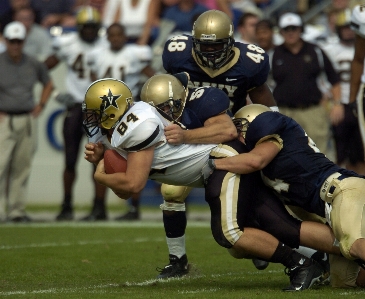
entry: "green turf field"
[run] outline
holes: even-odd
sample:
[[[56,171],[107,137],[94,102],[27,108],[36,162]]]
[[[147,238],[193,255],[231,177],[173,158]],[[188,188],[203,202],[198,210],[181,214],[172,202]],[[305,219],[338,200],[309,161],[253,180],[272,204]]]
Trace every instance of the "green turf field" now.
[[[230,257],[225,249],[219,247],[211,236],[208,221],[188,221],[187,236],[187,250],[191,268],[190,274],[185,278],[159,282],[154,279],[158,273],[155,267],[163,267],[168,261],[163,226],[159,221],[140,221],[127,224],[113,221],[91,224],[74,221],[69,223],[55,223],[51,222],[24,224],[1,224],[0,229],[0,274],[0,298],[141,298],[206,298],[211,299],[220,298],[239,299],[264,298],[365,298],[365,291],[333,289],[327,286],[298,293],[285,293],[280,290],[289,283],[288,277],[284,275],[282,266],[272,264],[264,271],[257,271],[250,260],[236,260]]]

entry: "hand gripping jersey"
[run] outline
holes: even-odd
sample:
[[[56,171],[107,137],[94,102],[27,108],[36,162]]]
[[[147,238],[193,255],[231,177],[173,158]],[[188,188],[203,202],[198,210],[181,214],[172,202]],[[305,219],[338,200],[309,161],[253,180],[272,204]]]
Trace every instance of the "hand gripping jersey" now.
[[[272,138],[281,144],[282,148],[278,154],[262,171],[262,176],[265,184],[275,190],[281,199],[287,204],[299,206],[310,212],[315,213],[325,218],[325,203],[320,197],[320,190],[323,183],[330,175],[336,172],[350,176],[360,176],[355,173],[339,167],[331,161],[323,154],[319,152],[311,138],[305,132],[294,120],[277,112],[264,112],[256,117],[249,126],[246,135],[246,143],[250,151],[261,142]]]
[[[197,88],[191,89],[190,88],[188,96],[186,100],[186,104],[181,118],[181,123],[188,129],[193,129],[203,127],[206,120],[210,118],[226,112],[229,108],[230,103],[228,98],[226,94],[221,90],[216,88],[206,87],[201,87]]]
[[[172,38],[166,42],[162,57],[164,69],[171,74],[186,71],[190,76],[189,87],[212,86],[223,90],[229,97],[233,104],[232,111],[234,113],[240,108],[246,105],[246,100],[247,92],[252,89],[265,83],[270,69],[268,57],[264,50],[257,46],[252,44],[245,44],[236,42],[233,49],[235,54],[232,60],[225,66],[217,70],[202,67],[195,61],[193,50],[192,37],[187,35],[180,35]]]
[[[75,32],[56,37],[53,41],[53,47],[56,57],[60,60],[65,62],[68,68],[66,79],[66,84],[67,92],[73,96],[76,102],[82,102],[84,98],[85,92],[91,83],[90,73],[90,69],[87,63],[86,58],[87,54],[100,45],[102,41],[99,39],[95,42],[90,44],[83,41],[76,32]]]
[[[107,140],[106,136],[102,136],[100,132],[89,141],[93,142],[102,141],[107,147],[116,149],[122,156],[127,157],[127,152],[133,152],[143,150],[155,144],[154,158],[149,178],[164,183],[175,185],[181,185],[196,187],[204,187],[201,171],[204,165],[208,160],[211,150],[217,146],[215,144],[197,145],[189,144],[175,145],[171,145],[167,143],[164,133],[164,127],[171,124],[168,120],[161,116],[155,108],[144,102],[136,102],[127,112],[117,124],[112,136],[110,144]]]

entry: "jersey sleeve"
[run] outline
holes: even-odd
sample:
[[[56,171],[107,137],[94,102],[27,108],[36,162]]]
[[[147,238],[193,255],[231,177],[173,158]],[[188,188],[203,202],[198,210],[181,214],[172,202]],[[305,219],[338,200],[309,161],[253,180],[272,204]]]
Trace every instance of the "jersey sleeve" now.
[[[358,5],[356,6],[355,6],[352,12],[351,21],[351,27],[355,32],[355,33],[364,38],[365,38],[365,6],[363,5]]]
[[[285,119],[281,113],[277,112],[273,112],[269,111],[270,112],[265,112],[257,116],[252,122],[249,126],[249,128],[247,132],[245,141],[247,146],[251,150],[257,145],[264,141],[271,139],[274,139],[277,143],[282,144],[282,140],[280,137],[281,132],[284,130],[286,124]]]
[[[205,91],[204,92],[202,101],[202,105],[200,107],[199,119],[204,123],[208,119],[210,118],[226,112],[229,109],[230,101],[228,97],[225,92],[217,88],[206,87],[206,88],[201,89]],[[199,93],[199,88],[195,91]]]
[[[171,38],[165,43],[163,52],[162,57],[163,66],[167,73],[171,73],[171,74],[180,72],[179,67],[181,61],[184,61],[187,56],[190,57],[192,53],[191,54],[192,44],[191,37],[184,35],[178,35]],[[184,57],[184,59],[181,58]]]
[[[242,60],[241,64],[245,66],[246,70],[246,74],[249,80],[248,91],[256,87],[263,85],[267,80],[270,69],[270,64],[269,57],[265,51],[261,48],[253,44],[249,44],[235,43],[235,46],[239,48],[241,53],[241,58]]]
[[[52,42],[52,50],[54,55],[60,60],[64,60],[67,56],[67,50],[65,46],[68,44],[68,40],[70,40],[70,36],[66,35],[62,35],[58,37],[55,37]]]
[[[113,134],[112,141],[112,146],[117,147],[124,150],[128,152],[136,152],[147,148],[157,144],[160,141],[164,134],[164,129],[161,123],[155,118],[147,118],[142,121],[136,122],[135,126],[132,125],[130,129],[125,130],[125,126],[123,126],[123,122],[118,125],[115,130]]]

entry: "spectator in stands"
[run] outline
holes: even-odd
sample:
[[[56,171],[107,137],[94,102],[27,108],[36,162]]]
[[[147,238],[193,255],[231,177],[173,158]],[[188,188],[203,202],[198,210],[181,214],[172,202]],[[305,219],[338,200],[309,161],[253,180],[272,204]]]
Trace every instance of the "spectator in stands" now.
[[[48,28],[52,26],[58,25],[66,27],[72,27],[76,25],[76,20],[74,16],[74,9],[76,2],[75,0],[51,0],[53,1],[45,0],[31,0],[31,6],[34,10],[36,15],[36,22],[42,25],[43,27]]]
[[[243,14],[242,15],[239,20],[236,32],[236,37],[235,39],[236,41],[248,44],[255,44],[256,42],[256,24],[258,23],[259,19],[259,18],[256,14],[248,12]]]
[[[14,16],[14,20],[21,22],[26,27],[27,35],[24,45],[24,53],[43,61],[47,57],[51,54],[52,50],[52,41],[50,36],[47,30],[38,24],[35,23],[35,15],[33,9],[30,7],[26,8],[22,8],[17,11]]]
[[[0,54],[0,147],[1,154],[0,159],[0,218],[15,222],[28,222],[32,220],[26,215],[25,209],[26,205],[27,185],[31,169],[31,164],[36,147],[36,124],[35,120],[43,110],[53,89],[52,82],[45,65],[33,58],[23,53],[24,41],[26,37],[26,28],[22,23],[14,21],[8,24],[4,30],[4,37],[6,41],[6,52]],[[43,86],[40,100],[36,102],[33,97],[33,89],[36,82],[41,82]]]
[[[164,13],[165,9],[173,5],[177,4],[180,0],[150,0],[149,8],[148,9],[146,21],[139,39],[136,43],[142,45],[147,44],[151,44],[156,39],[159,34],[160,25],[163,13]]]
[[[193,20],[198,15],[208,10],[207,7],[196,3],[195,0],[180,0],[178,4],[166,8],[163,14],[164,19],[172,20],[176,25],[172,32],[191,32],[192,28]]]
[[[284,39],[284,43],[274,49],[272,61],[272,68],[273,78],[276,84],[273,93],[275,99],[281,112],[297,121],[314,141],[321,152],[327,153],[327,147],[330,136],[330,125],[326,109],[321,105],[322,93],[317,84],[318,80],[322,78],[324,73],[332,86],[331,90],[332,98],[334,104],[330,114],[332,124],[337,124],[343,119],[343,109],[342,105],[338,105],[340,102],[340,79],[331,62],[323,51],[313,44],[304,41],[301,37],[304,28],[303,23],[299,15],[292,13],[286,13],[280,17],[279,22],[280,32]]]
[[[121,23],[124,27],[128,38],[127,42],[134,43],[138,40],[142,33],[145,24],[147,20],[148,11],[151,0],[108,0],[105,5],[103,13],[103,26],[109,27],[113,22]]]
[[[234,26],[237,27],[239,23],[240,18],[242,14],[250,12],[259,16],[262,17],[262,11],[261,9],[265,6],[270,4],[272,0],[216,0],[218,9],[226,13],[233,21]]]
[[[8,23],[12,22],[15,12],[22,8],[25,8],[30,6],[30,0],[8,0],[9,8],[10,9],[4,10],[0,10],[0,27],[1,33],[5,27]]]

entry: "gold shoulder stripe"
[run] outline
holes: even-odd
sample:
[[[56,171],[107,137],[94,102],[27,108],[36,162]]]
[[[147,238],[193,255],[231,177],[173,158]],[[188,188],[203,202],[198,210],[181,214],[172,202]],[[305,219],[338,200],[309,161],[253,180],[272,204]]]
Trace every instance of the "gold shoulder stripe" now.
[[[272,134],[274,135],[269,135],[262,138],[256,143],[256,146],[266,141],[272,142],[273,143],[277,145],[280,150],[283,148],[283,141],[278,134]]]
[[[234,156],[239,154],[236,150],[229,146],[227,145],[221,144],[216,147],[210,152],[210,155],[215,158],[221,158]]]

